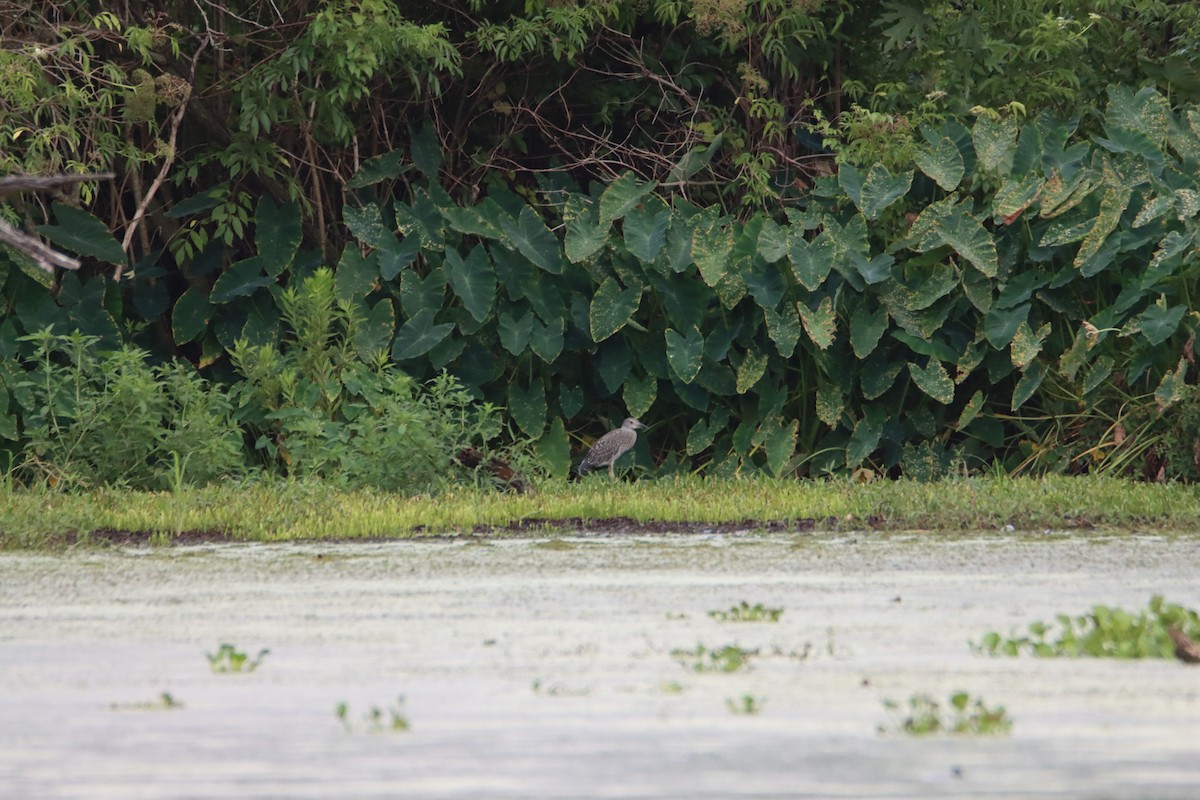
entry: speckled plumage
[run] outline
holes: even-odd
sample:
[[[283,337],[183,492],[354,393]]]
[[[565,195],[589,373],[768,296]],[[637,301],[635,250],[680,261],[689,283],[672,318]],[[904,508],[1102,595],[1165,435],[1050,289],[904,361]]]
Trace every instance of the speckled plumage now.
[[[613,467],[615,461],[634,446],[637,437],[636,430],[647,427],[635,418],[626,418],[620,427],[607,433],[598,440],[585,456],[578,469],[578,473],[582,475],[594,468],[607,465],[611,479],[615,477]]]

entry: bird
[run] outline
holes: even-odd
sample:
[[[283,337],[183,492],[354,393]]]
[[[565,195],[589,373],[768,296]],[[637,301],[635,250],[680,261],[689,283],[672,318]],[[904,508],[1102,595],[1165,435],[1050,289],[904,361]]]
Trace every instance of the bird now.
[[[635,418],[630,417],[625,419],[620,427],[607,433],[597,440],[579,465],[578,474],[582,475],[596,467],[607,465],[610,478],[615,478],[613,467],[615,461],[634,446],[637,436],[636,431],[647,427]]]

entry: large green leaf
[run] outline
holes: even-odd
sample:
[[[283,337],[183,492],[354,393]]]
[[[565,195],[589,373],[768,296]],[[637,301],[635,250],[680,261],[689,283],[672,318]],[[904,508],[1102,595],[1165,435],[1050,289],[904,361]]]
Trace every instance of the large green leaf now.
[[[758,234],[757,245],[757,253],[768,263],[774,263],[788,254],[788,229],[780,225],[768,217],[764,217]]]
[[[259,288],[274,282],[273,278],[264,274],[260,258],[256,256],[232,264],[215,282],[209,299],[213,303],[226,303],[236,298],[251,295]]]
[[[207,330],[212,313],[207,289],[199,286],[190,286],[177,300],[172,313],[172,331],[175,344],[180,345],[194,340]]]
[[[443,270],[439,268],[430,271],[424,278],[409,268],[402,273],[400,298],[402,311],[406,317],[411,317],[428,308],[432,314],[442,310],[445,293],[446,281]]]
[[[547,364],[553,363],[561,354],[564,343],[564,321],[560,318],[545,324],[535,322],[532,329],[530,340],[531,349]]]
[[[853,468],[863,463],[878,448],[886,418],[885,414],[867,414],[857,421],[846,449],[846,464],[848,468]]]
[[[510,310],[504,310],[499,315],[498,326],[498,332],[502,346],[510,353],[515,356],[519,356],[528,346],[535,322],[535,316],[532,311],[528,311],[518,319]]]
[[[355,300],[365,297],[377,288],[379,275],[378,260],[378,251],[364,257],[357,243],[348,243],[343,252],[334,276],[336,293],[339,298],[346,300]]]
[[[886,167],[877,163],[871,167],[861,188],[861,202],[860,209],[867,220],[876,220],[883,211],[905,195],[911,186],[913,172],[909,171],[893,177]]]
[[[834,244],[831,236],[823,233],[811,241],[806,240],[800,227],[792,226],[788,236],[788,250],[789,260],[797,280],[809,291],[816,291],[822,285],[832,268],[834,257]]]
[[[855,354],[860,359],[865,359],[876,347],[888,325],[888,314],[883,307],[878,308],[873,312],[869,311],[864,304],[860,304],[851,315],[850,326],[850,341]]]
[[[449,279],[454,292],[462,301],[464,306],[475,320],[481,322],[489,315],[495,299],[496,289],[496,280],[489,256],[482,244],[477,244],[464,260],[452,249],[447,249],[445,262]]]
[[[372,355],[380,351],[387,352],[395,327],[396,320],[394,302],[389,298],[383,298],[371,306],[354,330],[354,344],[356,352],[364,362],[369,362]]]
[[[559,480],[564,480],[569,476],[571,464],[570,445],[568,436],[562,418],[556,416],[544,434],[535,444],[535,448],[540,464],[548,472],[550,477]]]
[[[796,450],[796,440],[798,429],[798,421],[793,418],[790,422],[778,421],[772,419],[763,423],[764,441],[764,447],[767,457],[767,466],[772,475],[777,477],[782,475]]]
[[[716,152],[720,149],[724,134],[717,134],[708,144],[695,146],[687,152],[680,161],[673,165],[666,178],[666,183],[671,184],[686,181],[704,167],[708,165]]]
[[[544,387],[541,378],[536,378],[526,387],[522,387],[519,382],[514,381],[509,383],[507,411],[523,432],[532,438],[539,438],[545,429],[547,413],[547,404]]]
[[[85,257],[93,257],[114,265],[122,266],[127,264],[127,258],[120,244],[102,221],[86,211],[55,202],[52,206],[57,225],[46,224],[38,226],[37,230],[57,245]]]
[[[454,205],[437,207],[452,229],[462,233],[489,239],[500,239],[504,234],[500,221],[508,215],[496,201],[487,198],[475,207]]]
[[[916,249],[923,252],[945,245],[949,246],[988,277],[995,277],[999,268],[995,241],[978,219],[967,210],[968,202],[956,203],[953,195],[926,207],[910,227],[910,238],[917,240]]]
[[[1175,370],[1166,371],[1154,393],[1160,413],[1183,398],[1187,390],[1186,375],[1188,364],[1186,357],[1182,357],[1179,361]]]
[[[954,141],[949,136],[942,136],[933,144],[916,152],[914,160],[919,168],[937,183],[939,187],[948,192],[957,188],[964,175],[964,164],[962,155]]]
[[[591,257],[603,247],[608,237],[609,225],[599,225],[595,219],[594,207],[573,194],[566,202],[563,213],[566,230],[564,241],[565,254],[572,263],[579,263]]]
[[[805,331],[813,342],[820,350],[825,350],[833,343],[836,333],[836,320],[833,309],[831,297],[825,296],[820,302],[816,310],[811,310],[803,301],[796,304]]]
[[[1170,124],[1171,112],[1170,103],[1152,86],[1145,86],[1135,92],[1132,87],[1123,85],[1113,85],[1108,88],[1109,100],[1105,115],[1106,129],[1109,125],[1140,133],[1149,138],[1157,149],[1166,138]]]
[[[652,375],[644,375],[640,377],[631,376],[627,378],[624,384],[622,395],[628,413],[635,418],[643,418],[650,409],[657,397],[657,378]]]
[[[1160,296],[1159,300],[1154,304],[1150,305],[1137,319],[1137,328],[1152,347],[1156,347],[1166,341],[1178,328],[1180,322],[1187,311],[1187,307],[1183,305],[1168,307],[1164,296]]]
[[[643,197],[651,192],[656,186],[655,182],[638,183],[633,172],[625,172],[608,186],[600,196],[599,207],[599,223],[606,229],[611,222],[622,218],[631,210],[640,203]]]
[[[734,244],[734,229],[720,218],[718,208],[715,206],[700,215],[692,232],[692,242],[691,255],[698,268],[705,283],[711,287],[716,287],[725,276],[729,267],[729,256]]]
[[[600,286],[591,301],[589,317],[591,335],[594,342],[601,342],[620,330],[628,323],[639,306],[642,290],[641,286],[631,286],[623,290],[614,278],[608,277]]]
[[[524,206],[515,224],[508,216],[502,217],[500,221],[505,233],[521,254],[544,271],[556,275],[561,274],[563,249],[558,240],[546,226],[540,216],[530,206]]]
[[[984,397],[981,390],[976,390],[964,407],[955,425],[955,429],[960,431],[967,427],[976,417],[982,409],[984,401]]]
[[[778,267],[755,260],[743,274],[743,279],[747,288],[759,306],[765,309],[772,309],[776,307],[784,295],[786,288]]]
[[[1010,408],[1015,412],[1031,397],[1043,380],[1047,372],[1044,362],[1036,361],[1029,365],[1015,385]]]
[[[953,401],[954,393],[954,385],[941,361],[931,357],[924,369],[909,361],[908,368],[914,383],[927,395],[942,404],[948,404]]]
[[[411,134],[410,145],[413,163],[423,175],[431,180],[436,180],[442,159],[442,153],[436,130],[431,122],[426,121],[424,125],[417,131]]]
[[[1018,131],[1017,120],[1012,116],[1006,116],[999,119],[994,119],[985,114],[978,118],[972,130],[972,138],[979,161],[982,167],[987,170],[1007,172],[1011,165]]]
[[[1110,186],[1105,192],[1102,198],[1100,208],[1094,223],[1087,232],[1074,261],[1074,265],[1084,277],[1090,277],[1097,272],[1102,265],[1099,260],[1093,261],[1110,233],[1117,227],[1121,216],[1130,202],[1132,191],[1128,186]]]
[[[638,259],[647,263],[653,261],[665,244],[667,231],[671,216],[671,209],[656,197],[652,197],[640,206],[630,209],[626,214],[623,221],[623,230],[624,240],[627,250]]]
[[[277,277],[290,265],[300,244],[302,236],[301,221],[299,209],[295,202],[289,201],[281,206],[276,204],[268,194],[264,194],[260,200],[256,211],[255,226],[255,241],[257,253],[262,260],[264,268],[268,274]]]
[[[796,307],[793,303],[785,303],[781,312],[777,313],[771,309],[764,309],[764,318],[769,336],[775,344],[781,356],[788,360],[792,357],[802,331],[801,323]]]
[[[400,149],[396,149],[386,153],[372,157],[363,162],[358,170],[346,183],[345,189],[358,189],[384,181],[396,178],[408,170],[408,166],[403,163],[404,152]]]
[[[400,327],[393,342],[392,357],[396,362],[417,358],[427,353],[446,338],[454,328],[454,323],[433,324],[434,311],[426,307],[409,319]]]
[[[987,314],[984,320],[983,331],[986,338],[994,349],[1000,350],[1009,345],[1019,326],[1027,319],[1031,306],[1027,303],[1006,310],[994,309]]]
[[[824,382],[819,382],[815,393],[814,408],[818,419],[831,428],[838,428],[845,406],[845,396],[836,385]]]
[[[736,390],[738,394],[744,394],[752,388],[765,374],[769,359],[766,353],[749,352],[745,357],[737,370]]]
[[[702,364],[704,347],[704,338],[697,327],[692,326],[681,334],[671,328],[666,329],[665,335],[667,358],[672,371],[684,384],[691,383],[699,372]]]
[[[1007,179],[995,195],[993,201],[993,220],[998,223],[1011,224],[1036,200],[1045,184],[1045,179],[1036,174],[1029,174],[1022,177]]]
[[[1035,333],[1029,325],[1027,320],[1023,319],[1019,324],[1013,336],[1010,349],[1011,360],[1014,366],[1020,369],[1025,369],[1041,351],[1044,339],[1049,335],[1051,327],[1049,323],[1044,323]]]
[[[383,233],[378,243],[379,253],[379,270],[381,277],[385,280],[392,280],[406,267],[413,263],[420,250],[420,240],[418,236],[407,236],[401,241],[391,231]]]
[[[374,202],[369,202],[360,207],[351,206],[347,204],[343,209],[343,221],[355,238],[371,247],[378,247],[381,240],[387,232],[382,220],[382,213],[378,204]]]

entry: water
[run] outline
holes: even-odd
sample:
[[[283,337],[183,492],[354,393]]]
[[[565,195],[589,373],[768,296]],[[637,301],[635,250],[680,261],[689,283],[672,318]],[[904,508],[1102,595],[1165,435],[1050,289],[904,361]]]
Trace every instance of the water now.
[[[1200,667],[1165,661],[998,659],[973,655],[967,644],[991,629],[1006,633],[1061,611],[1080,613],[1097,602],[1141,609],[1153,593],[1200,608],[1200,537],[983,534],[961,537],[868,534],[579,537],[568,538],[349,545],[228,545],[0,555],[0,798],[607,798],[994,797],[1194,798],[1200,796]],[[895,721],[881,703],[927,692],[942,700],[960,688],[1006,709],[1015,723],[1010,737],[912,737],[877,731]],[[697,675],[680,665],[670,651],[699,645],[759,649],[749,671]],[[270,648],[261,668],[251,674],[213,674],[206,656],[226,641],[251,654]],[[779,623],[719,623],[707,615],[745,601],[785,609]],[[412,724],[408,732],[371,732],[366,714],[396,710]],[[734,715],[726,705],[748,694],[763,707],[757,715]],[[166,691],[182,708],[150,710]],[[348,706],[349,732],[334,713],[341,702]]]

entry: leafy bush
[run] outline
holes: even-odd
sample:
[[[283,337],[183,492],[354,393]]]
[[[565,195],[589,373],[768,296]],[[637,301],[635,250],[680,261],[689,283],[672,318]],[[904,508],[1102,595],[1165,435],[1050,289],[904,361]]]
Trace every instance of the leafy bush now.
[[[230,403],[221,388],[207,383],[188,367],[180,365],[152,366],[145,352],[129,346],[113,351],[97,351],[98,338],[81,334],[57,335],[48,330],[23,338],[34,346],[25,372],[10,375],[10,386],[23,414],[25,449],[17,470],[31,479],[43,479],[55,486],[121,484],[145,488],[165,487],[175,460],[180,458],[186,480],[205,482],[242,469],[241,432],[232,419]]]
[[[258,432],[257,446],[271,465],[279,465],[290,476],[327,478],[352,487],[372,487],[413,493],[430,490],[448,479],[452,458],[464,448],[485,448],[500,432],[499,412],[493,405],[476,402],[453,377],[443,373],[422,387],[387,361],[383,354],[364,345],[363,324],[354,305],[336,296],[333,271],[322,268],[280,294],[281,314],[290,331],[280,347],[270,344],[256,346],[241,338],[230,351],[233,362],[245,379],[235,387],[241,417]]]
[[[1200,639],[1200,614],[1176,604],[1167,604],[1161,595],[1151,598],[1147,609],[1134,612],[1097,605],[1087,614],[1076,616],[1057,614],[1055,623],[1036,622],[1029,625],[1028,635],[1005,638],[995,632],[987,633],[975,649],[989,655],[1017,656],[1023,652],[1042,657],[1100,657],[1130,659],[1175,657],[1175,645],[1167,630],[1172,627],[1191,639]]]

